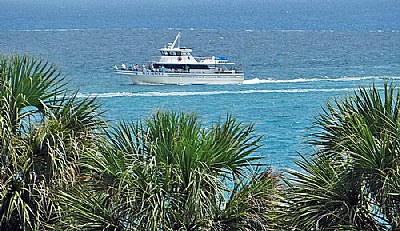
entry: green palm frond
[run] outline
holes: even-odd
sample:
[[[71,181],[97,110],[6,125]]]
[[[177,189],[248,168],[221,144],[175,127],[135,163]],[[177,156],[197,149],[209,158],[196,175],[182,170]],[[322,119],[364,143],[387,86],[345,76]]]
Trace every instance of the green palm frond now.
[[[102,147],[100,153],[96,152],[86,153],[84,160],[85,164],[84,167],[92,170],[93,174],[91,175],[93,182],[87,182],[87,185],[98,193],[104,193],[108,195],[107,200],[114,205],[110,208],[113,214],[118,214],[118,220],[124,224],[124,230],[131,230],[135,228],[143,230],[155,230],[168,220],[165,214],[165,208],[170,205],[173,201],[166,201],[165,196],[166,192],[162,189],[163,183],[168,180],[159,178],[159,170],[155,162],[155,158],[147,159],[136,159],[137,155],[134,154],[124,153],[119,150]],[[71,214],[78,217],[74,218],[77,224],[83,225],[87,222],[81,219],[79,214],[83,211],[76,210],[72,210]],[[89,207],[94,207],[90,205],[91,201],[87,201]]]
[[[52,202],[54,199],[53,195],[47,193],[50,191],[43,178],[33,172],[26,171],[24,172],[19,172],[14,175],[12,175],[6,180],[2,182],[0,189],[0,230],[36,230],[50,228],[55,216],[56,210]],[[22,170],[29,169],[26,165]]]
[[[104,127],[105,123],[101,118],[103,113],[100,109],[100,105],[96,102],[96,98],[85,98],[81,99],[77,97],[78,92],[74,92],[76,93],[65,95],[60,95],[58,100],[46,105],[46,109],[47,117],[53,120],[59,121],[63,126],[67,133],[73,131],[76,133],[94,132],[98,132]]]
[[[234,175],[241,175],[241,170],[246,167],[257,165],[256,161],[260,160],[260,157],[253,155],[261,146],[260,144],[261,136],[255,135],[254,124],[243,125],[242,122],[237,122],[237,120],[230,115],[228,115],[224,123],[220,119],[217,124],[213,126],[211,130],[208,134],[208,139],[209,143],[206,144],[206,150],[204,157],[208,162],[211,168],[220,169],[226,169]]]
[[[298,201],[294,207],[299,208],[299,214],[306,214],[296,222],[309,226],[300,226],[310,228],[315,227],[318,217],[330,217],[330,227],[353,227],[359,229],[367,228],[373,230],[379,230],[385,227],[398,228],[398,208],[395,204],[397,199],[388,193],[392,187],[391,183],[396,181],[395,170],[400,163],[399,134],[399,123],[400,95],[396,85],[385,83],[383,90],[378,90],[374,84],[370,89],[362,88],[354,92],[354,96],[346,96],[343,100],[336,99],[333,104],[329,103],[323,111],[316,119],[314,126],[317,131],[311,135],[311,144],[318,148],[317,153],[311,156],[311,161],[302,161],[297,164],[306,173],[295,173],[293,182],[295,182],[293,201]],[[332,205],[335,211],[327,210],[327,202]],[[310,204],[304,203],[307,198],[313,198]],[[331,217],[334,215],[345,219],[341,220]],[[335,205],[334,200],[343,204]],[[330,177],[321,177],[328,173]],[[324,181],[316,181],[316,179],[324,179]]]
[[[0,63],[0,82],[1,91],[0,95],[2,99],[7,101],[8,105],[8,111],[3,111],[1,112],[9,114],[12,124],[13,131],[16,132],[21,120],[35,112],[43,109],[43,101],[46,105],[49,101],[54,101],[57,95],[62,94],[66,91],[64,79],[54,65],[44,61],[26,56],[15,55],[8,58],[3,57]]]
[[[127,229],[129,226],[123,223],[124,219],[118,211],[118,208],[112,204],[107,194],[96,192],[92,192],[88,189],[77,185],[74,190],[70,191],[69,193],[63,192],[59,192],[59,196],[60,204],[64,207],[60,218],[61,222],[57,228],[64,230],[104,230],[115,231]]]
[[[373,215],[368,212],[369,198],[364,194],[365,186],[361,181],[361,176],[355,171],[345,164],[334,161],[322,154],[310,161],[305,159],[297,162],[298,166],[305,172],[291,171],[289,198],[290,203],[289,213],[291,217],[291,222],[294,227],[307,230],[312,229],[327,229],[337,227],[345,227],[355,229],[362,229],[379,230],[379,224],[376,220]]]
[[[258,169],[234,184],[230,197],[225,206],[221,208],[220,213],[214,220],[212,224],[212,229],[217,230],[284,230],[284,212],[286,209],[284,203],[285,199],[284,192],[285,187],[282,184],[283,176],[273,173],[272,169],[267,168],[262,172]]]
[[[143,230],[172,229],[196,230],[208,227],[218,209],[218,204],[225,199],[225,194],[230,188],[228,180],[245,174],[251,166],[251,162],[260,159],[252,154],[258,149],[260,137],[254,134],[253,125],[243,125],[228,115],[226,122],[220,121],[209,129],[205,127],[195,114],[190,114],[159,111],[143,122],[122,122],[105,131],[106,135],[102,145],[98,145],[98,151],[85,153],[83,166],[92,172],[92,183],[88,182],[91,188],[102,191],[107,194],[118,212],[129,227]]]
[[[54,65],[39,59],[16,55],[8,58],[0,57],[0,145],[1,149],[0,182],[1,187],[0,198],[0,230],[42,230],[53,227],[57,220],[59,210],[57,197],[54,192],[60,189],[69,190],[78,178],[80,171],[79,159],[82,154],[94,148],[94,135],[100,131],[103,123],[99,118],[98,107],[94,100],[88,99],[78,99],[76,94],[69,95],[64,78]]]

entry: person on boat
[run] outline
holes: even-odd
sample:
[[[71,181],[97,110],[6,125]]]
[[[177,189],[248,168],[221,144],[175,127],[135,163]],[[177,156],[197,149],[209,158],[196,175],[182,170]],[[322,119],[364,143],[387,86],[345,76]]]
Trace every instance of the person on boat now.
[[[121,65],[121,70],[126,70],[126,66],[123,62]]]
[[[142,64],[142,70],[143,72],[146,71],[146,67],[145,64]]]

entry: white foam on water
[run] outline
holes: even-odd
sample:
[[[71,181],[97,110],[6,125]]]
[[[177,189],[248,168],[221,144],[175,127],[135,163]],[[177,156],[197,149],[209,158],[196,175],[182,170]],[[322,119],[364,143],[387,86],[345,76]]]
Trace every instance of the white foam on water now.
[[[194,96],[207,96],[212,95],[235,94],[243,94],[266,93],[296,93],[319,92],[338,92],[355,90],[352,88],[340,88],[334,89],[336,88],[322,89],[304,89],[300,88],[298,89],[271,89],[249,90],[227,91],[214,91],[198,92],[194,91],[186,92],[145,92],[135,93],[123,92],[101,93],[93,93],[87,94],[83,93],[79,93],[77,97],[82,98],[91,97],[102,98],[125,97],[171,97]]]
[[[345,76],[341,77],[335,78],[330,77],[316,78],[307,78],[285,79],[275,79],[271,78],[265,79],[253,78],[255,79],[244,80],[243,84],[255,84],[274,83],[298,83],[326,81],[336,82],[339,81],[343,82],[350,81],[355,81],[370,80],[372,79],[381,80],[400,79],[400,76],[365,76],[361,77],[355,76]]]
[[[86,97],[93,98],[93,97],[100,98],[127,97],[175,97],[198,96],[223,95],[224,94],[244,94],[267,93],[296,93],[319,92],[344,92],[353,91],[359,88],[345,88],[341,87],[335,88],[311,88],[304,87],[300,88],[291,88],[269,89],[254,89],[214,91],[181,91],[163,92],[159,91],[145,92],[117,92],[101,93],[103,92],[95,93],[79,93],[77,97],[86,98]],[[248,80],[244,80],[244,85],[260,84],[289,83],[302,83],[324,81],[358,81],[375,79],[380,80],[400,79],[400,76],[373,76],[359,77],[353,76],[355,77],[323,78],[300,78],[289,80],[265,79],[260,79],[256,78]]]

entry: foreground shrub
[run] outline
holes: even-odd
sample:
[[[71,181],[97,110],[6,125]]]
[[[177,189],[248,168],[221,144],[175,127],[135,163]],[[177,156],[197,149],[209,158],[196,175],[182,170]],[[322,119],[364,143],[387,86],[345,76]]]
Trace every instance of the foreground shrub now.
[[[299,229],[311,229],[398,230],[400,223],[399,169],[400,163],[400,94],[394,85],[385,83],[382,93],[373,85],[371,89],[361,88],[352,96],[348,96],[341,100],[337,100],[332,104],[328,103],[326,109],[317,119],[315,124],[317,131],[313,136],[312,142],[319,150],[308,160],[299,161],[298,165],[304,172],[292,172],[291,191],[290,190],[292,224]]]
[[[59,216],[57,190],[67,190],[73,183],[79,174],[79,158],[83,151],[92,146],[99,127],[102,123],[96,110],[98,107],[94,100],[75,98],[76,94],[69,92],[62,76],[55,66],[41,60],[24,56],[15,55],[8,57],[0,56],[0,230],[40,230],[52,228]]]
[[[260,136],[255,135],[253,125],[245,125],[230,116],[208,128],[201,123],[196,115],[190,114],[160,111],[145,121],[136,123],[122,122],[108,130],[106,139],[98,151],[87,157],[85,164],[93,173],[91,181],[81,187],[87,192],[80,190],[73,194],[64,194],[66,211],[64,228],[92,230],[96,229],[139,230],[264,230],[270,227],[276,227],[280,215],[278,207],[282,196],[281,176],[273,173],[269,168],[256,168],[261,157],[254,156],[259,147]]]

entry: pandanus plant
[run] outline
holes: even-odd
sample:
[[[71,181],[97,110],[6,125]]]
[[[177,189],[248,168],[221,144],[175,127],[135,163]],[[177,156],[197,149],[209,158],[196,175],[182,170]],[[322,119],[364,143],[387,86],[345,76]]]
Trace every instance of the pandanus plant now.
[[[359,88],[354,94],[327,104],[325,109],[317,118],[315,123],[316,131],[312,136],[311,144],[315,145],[316,151],[309,160],[305,158],[297,164],[304,171],[292,172],[291,192],[292,224],[302,230],[344,229],[365,230],[396,230],[400,228],[400,197],[399,193],[400,139],[400,94],[396,86],[392,84],[385,83],[383,89],[379,89],[374,85],[370,88]]]
[[[264,230],[277,226],[280,216],[279,209],[283,196],[280,174],[276,174],[267,166],[257,167],[260,157],[256,155],[261,137],[255,134],[253,124],[246,125],[231,116],[207,127],[199,120],[197,115],[167,111],[158,111],[145,121],[131,122],[121,122],[107,130],[105,139],[98,151],[86,156],[85,166],[92,174],[92,179],[81,185],[81,189],[71,193],[63,193],[66,209],[64,215],[65,220],[64,229],[72,229],[93,230],[97,229],[112,230]]]
[[[41,230],[52,227],[58,216],[58,209],[56,192],[60,190],[66,190],[76,179],[79,173],[78,161],[81,154],[85,149],[90,147],[95,136],[103,122],[96,111],[98,106],[93,99],[78,99],[76,92],[72,92],[67,89],[65,79],[54,65],[39,59],[27,56],[14,55],[9,57],[1,56],[0,61],[0,230]]]

